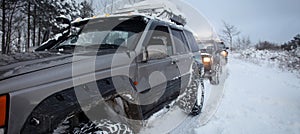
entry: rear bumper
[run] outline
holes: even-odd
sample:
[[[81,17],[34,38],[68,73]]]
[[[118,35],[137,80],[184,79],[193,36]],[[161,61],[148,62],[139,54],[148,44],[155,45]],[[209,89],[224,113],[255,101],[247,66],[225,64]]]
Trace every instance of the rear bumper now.
[[[211,70],[211,64],[209,63],[205,63],[204,66],[204,71],[206,72],[210,72]]]
[[[214,75],[215,73],[216,72],[212,70],[212,66],[210,65],[206,65],[208,66],[204,66],[204,71],[205,69],[204,73],[205,71],[204,76],[205,77],[210,77]]]
[[[204,76],[205,78],[210,77],[215,75],[215,72],[211,71],[207,71],[209,72],[205,72]]]

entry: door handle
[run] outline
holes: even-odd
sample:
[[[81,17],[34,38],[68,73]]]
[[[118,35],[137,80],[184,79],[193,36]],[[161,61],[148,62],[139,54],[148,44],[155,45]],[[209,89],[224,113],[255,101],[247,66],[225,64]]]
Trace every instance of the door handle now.
[[[177,59],[172,59],[172,62],[170,63],[175,64],[179,62],[179,60]]]

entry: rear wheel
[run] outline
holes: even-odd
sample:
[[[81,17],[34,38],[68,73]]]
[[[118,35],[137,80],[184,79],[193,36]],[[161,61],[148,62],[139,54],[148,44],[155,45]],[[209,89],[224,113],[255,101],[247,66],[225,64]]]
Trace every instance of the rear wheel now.
[[[190,83],[186,88],[183,93],[181,93],[177,102],[179,107],[185,112],[194,116],[200,114],[203,106],[204,94],[204,89],[203,91],[204,86],[202,78],[197,65],[194,62],[193,66],[193,70]]]
[[[196,102],[190,114],[193,116],[196,116],[200,114],[202,110],[204,101],[204,84],[203,80],[201,80],[200,85],[201,86],[199,90],[198,88],[198,97]]]
[[[213,75],[209,77],[210,83],[213,85],[218,85],[220,81],[219,81],[221,69],[220,70],[220,65],[218,65],[214,68]]]

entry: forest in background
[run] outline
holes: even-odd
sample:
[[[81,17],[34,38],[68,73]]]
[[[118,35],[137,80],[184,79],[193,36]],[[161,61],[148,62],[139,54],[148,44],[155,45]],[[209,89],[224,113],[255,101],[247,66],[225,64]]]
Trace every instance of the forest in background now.
[[[70,20],[74,20],[77,18],[86,18],[91,17],[95,15],[106,13],[111,13],[117,9],[127,4],[132,4],[140,0],[101,0],[97,1],[93,0],[1,0],[0,5],[0,37],[1,43],[0,50],[2,54],[6,54],[20,52],[29,52],[33,48],[35,48],[53,36],[56,32],[57,28],[55,24],[56,18],[60,16],[66,16]]]
[[[0,39],[1,41],[0,50],[2,54],[6,54],[20,52],[29,52],[43,43],[53,36],[57,31],[56,18],[60,16],[66,16],[70,20],[74,20],[77,18],[86,18],[101,14],[114,12],[114,11],[127,5],[131,5],[142,0],[1,0],[0,5]],[[300,33],[284,44],[278,44],[267,41],[261,41],[255,44],[250,39],[250,37],[242,37],[238,34],[242,33],[234,26],[224,22],[224,27],[221,31],[220,37],[225,41],[228,46],[233,49],[243,49],[255,46],[254,47],[259,50],[266,49],[286,50],[288,51],[295,50],[300,47]]]

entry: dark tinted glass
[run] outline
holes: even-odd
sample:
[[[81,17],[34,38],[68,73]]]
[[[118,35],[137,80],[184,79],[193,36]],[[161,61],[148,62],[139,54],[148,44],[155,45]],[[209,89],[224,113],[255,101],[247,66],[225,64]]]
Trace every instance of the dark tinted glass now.
[[[155,42],[159,41],[163,43],[162,44],[167,46],[168,56],[173,55],[173,50],[170,34],[168,27],[164,26],[157,26],[154,30],[152,36],[151,34],[150,42],[149,40],[148,45],[154,45],[156,44],[152,44],[150,43]]]
[[[172,33],[174,41],[175,48],[176,50],[176,54],[180,54],[185,53],[188,51],[188,48],[186,40],[184,36],[183,31],[178,30],[174,29],[172,29]]]
[[[187,31],[185,31],[185,32],[187,39],[188,42],[192,52],[198,52],[199,51],[199,47],[198,49],[197,43],[192,33]]]

